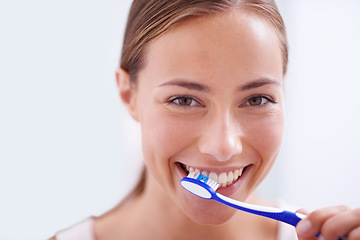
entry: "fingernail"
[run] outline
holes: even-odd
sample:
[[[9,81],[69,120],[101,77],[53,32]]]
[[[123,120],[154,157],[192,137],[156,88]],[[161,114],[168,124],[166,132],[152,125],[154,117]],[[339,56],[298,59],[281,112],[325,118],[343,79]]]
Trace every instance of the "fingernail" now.
[[[324,240],[324,237],[320,235],[318,239],[319,240]]]
[[[296,228],[298,233],[301,234],[307,233],[311,228],[311,224],[310,221],[306,220],[302,220],[304,221],[300,221]]]

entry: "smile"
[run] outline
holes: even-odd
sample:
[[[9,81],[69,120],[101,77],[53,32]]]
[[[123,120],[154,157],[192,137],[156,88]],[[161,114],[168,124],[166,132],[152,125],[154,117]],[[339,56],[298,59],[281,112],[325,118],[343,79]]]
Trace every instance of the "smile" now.
[[[201,174],[219,183],[220,187],[224,187],[229,186],[238,180],[242,175],[246,167],[234,170],[235,171],[229,171],[225,172],[217,173],[210,171],[198,169],[181,163],[179,163],[180,167],[185,171],[187,175],[190,173],[195,172],[195,175]]]

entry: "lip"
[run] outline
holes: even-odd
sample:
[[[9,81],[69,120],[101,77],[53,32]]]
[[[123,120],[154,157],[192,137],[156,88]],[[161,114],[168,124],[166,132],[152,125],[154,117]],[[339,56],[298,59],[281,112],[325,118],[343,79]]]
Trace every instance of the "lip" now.
[[[195,169],[199,169],[202,173],[202,171],[213,172],[217,174],[219,174],[225,172],[233,171],[241,169],[246,167],[250,165],[237,166],[231,167],[215,168],[211,168],[195,166],[191,165],[191,166],[189,165],[191,167]],[[180,164],[187,165],[181,162],[177,162],[177,164]]]
[[[239,167],[233,168],[235,167],[227,168],[220,168],[222,169],[216,168],[208,168],[198,167],[200,168],[194,167],[202,171],[214,172],[218,174],[224,172],[229,171],[233,171],[237,169],[244,168],[242,175],[234,182],[231,185],[223,187],[218,188],[217,192],[226,196],[231,196],[235,194],[238,191],[252,167],[252,164],[243,167]],[[179,161],[175,164],[177,170],[180,174],[181,178],[185,177],[188,175],[187,174],[181,166]]]

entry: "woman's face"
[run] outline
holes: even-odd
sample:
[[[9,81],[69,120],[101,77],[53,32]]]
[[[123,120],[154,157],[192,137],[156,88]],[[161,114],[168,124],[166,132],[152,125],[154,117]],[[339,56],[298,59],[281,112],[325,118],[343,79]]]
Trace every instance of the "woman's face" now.
[[[213,201],[205,200],[191,194],[181,187],[180,180],[191,171],[203,172],[212,178],[216,178],[222,186],[218,191],[226,196],[244,201],[266,175],[277,157],[281,143],[283,132],[283,78],[282,59],[279,41],[272,26],[258,16],[237,10],[229,13],[189,20],[177,26],[150,44],[146,56],[146,65],[138,76],[138,86],[135,94],[136,114],[142,128],[142,139],[144,158],[151,177],[148,179],[153,189],[160,189],[176,203],[188,217],[200,223],[223,223],[233,215],[236,211]]]

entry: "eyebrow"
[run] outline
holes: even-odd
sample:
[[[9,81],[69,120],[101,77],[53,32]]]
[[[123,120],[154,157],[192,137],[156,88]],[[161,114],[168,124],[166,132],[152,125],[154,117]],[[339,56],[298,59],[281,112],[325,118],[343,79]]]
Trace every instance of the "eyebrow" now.
[[[175,79],[158,85],[158,87],[167,86],[178,86],[186,88],[192,90],[210,92],[210,88],[207,86],[199,83],[191,82],[190,82],[186,80],[179,79]],[[245,91],[257,88],[270,84],[275,85],[280,87],[281,86],[280,82],[273,79],[267,78],[262,78],[250,82],[240,86],[238,88],[239,91]]]
[[[178,86],[183,87],[188,89],[193,90],[201,91],[210,92],[210,88],[202,84],[197,83],[179,79],[177,79],[163,83],[159,85],[158,86],[158,87],[167,86]]]
[[[279,87],[281,86],[280,82],[273,79],[267,78],[262,78],[250,82],[243,85],[238,88],[239,91],[245,91],[261,87],[265,85],[272,84],[270,85],[275,85]]]

